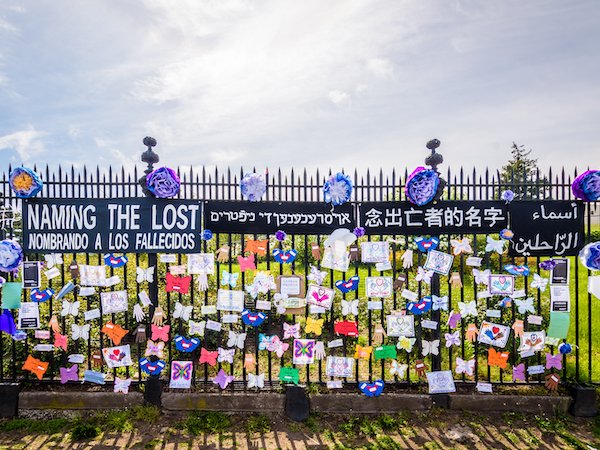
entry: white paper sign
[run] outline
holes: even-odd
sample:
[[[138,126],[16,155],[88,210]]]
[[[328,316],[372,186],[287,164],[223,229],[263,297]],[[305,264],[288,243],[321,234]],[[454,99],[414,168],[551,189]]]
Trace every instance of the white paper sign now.
[[[85,321],[89,321],[100,317],[100,310],[97,308],[90,310],[84,312],[84,317]]]

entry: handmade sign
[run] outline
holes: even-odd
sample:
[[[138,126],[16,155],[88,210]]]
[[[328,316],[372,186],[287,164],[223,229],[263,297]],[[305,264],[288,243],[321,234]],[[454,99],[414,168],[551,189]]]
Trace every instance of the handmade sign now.
[[[185,389],[189,389],[191,386],[192,375],[193,369],[193,361],[171,361],[171,376],[169,386],[170,388]]]

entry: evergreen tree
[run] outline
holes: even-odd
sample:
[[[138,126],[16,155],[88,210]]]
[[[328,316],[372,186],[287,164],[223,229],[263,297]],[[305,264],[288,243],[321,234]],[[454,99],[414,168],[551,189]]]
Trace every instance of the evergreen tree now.
[[[524,145],[519,145],[513,141],[511,148],[511,159],[502,168],[500,179],[503,186],[502,190],[509,189],[513,191],[515,195],[515,199],[534,198],[538,197],[543,197],[543,185],[547,183],[547,178],[540,178],[538,183],[538,175],[537,159],[530,157],[532,150],[526,150]]]

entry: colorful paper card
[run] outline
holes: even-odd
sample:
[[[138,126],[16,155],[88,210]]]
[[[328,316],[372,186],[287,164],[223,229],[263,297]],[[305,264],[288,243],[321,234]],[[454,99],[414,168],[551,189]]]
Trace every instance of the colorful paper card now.
[[[456,388],[452,373],[449,369],[445,371],[426,372],[426,375],[429,386],[429,394],[449,393],[456,392]]]
[[[191,385],[193,369],[193,361],[171,361],[171,374],[169,386],[170,388],[181,389],[190,389]]]
[[[130,345],[124,345],[120,346],[104,348],[103,347],[102,352],[105,362],[109,368],[123,367],[132,365]]]
[[[387,315],[387,335],[391,337],[399,337],[401,336],[410,337],[414,336],[415,332],[414,323],[414,315]]]
[[[375,277],[366,277],[365,281],[366,291],[366,297],[387,298],[391,296],[393,292],[393,278],[385,276],[379,276]]]
[[[510,335],[510,327],[485,321],[483,321],[480,328],[479,333],[478,340],[480,343],[495,346],[500,348],[504,348],[507,342]]]
[[[214,274],[214,253],[201,253],[197,254],[187,254],[187,269],[189,274],[199,274],[210,275]]]
[[[123,312],[128,310],[128,302],[127,291],[123,290],[119,290],[121,291],[103,292],[100,295],[102,304],[102,308],[103,314],[109,314],[114,313]]]
[[[441,252],[437,250],[430,250],[427,254],[427,258],[424,267],[426,270],[430,270],[442,275],[448,275],[452,265],[454,257],[450,254]]]
[[[389,261],[390,253],[390,248],[389,243],[384,241],[378,242],[361,242],[361,261],[364,263],[381,263]]]
[[[315,339],[294,339],[293,348],[293,364],[310,364],[314,362],[315,356]]]
[[[323,286],[310,285],[308,288],[307,293],[306,299],[307,303],[313,305],[321,307],[327,310],[331,308],[333,302],[334,294],[335,296],[334,290]]]
[[[217,295],[217,310],[223,311],[227,311],[242,312],[244,308],[244,292],[240,290],[231,290],[219,289]]]
[[[348,357],[328,356],[326,360],[326,375],[333,377],[352,377],[354,368],[354,359]]]
[[[2,286],[2,309],[17,309],[20,307],[21,303],[22,292],[23,288],[22,283],[18,282],[5,282]]]

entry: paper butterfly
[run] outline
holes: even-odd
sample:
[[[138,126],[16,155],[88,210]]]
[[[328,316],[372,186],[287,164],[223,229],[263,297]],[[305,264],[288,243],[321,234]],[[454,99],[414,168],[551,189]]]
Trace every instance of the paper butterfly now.
[[[170,340],[168,335],[170,330],[170,326],[168,325],[167,325],[160,327],[153,324],[151,326],[151,339],[155,341],[158,340],[166,341]]]
[[[273,256],[275,261],[279,263],[286,263],[290,264],[291,263],[295,260],[297,256],[297,251],[294,249],[290,250],[286,250],[277,249],[273,250]]]
[[[75,317],[78,316],[79,312],[80,302],[78,301],[71,302],[64,300],[62,304],[61,316],[64,317],[68,315],[71,315]]]
[[[290,324],[284,322],[283,325],[283,339],[295,338],[298,339],[300,338],[300,323]]]
[[[186,381],[190,380],[192,375],[193,365],[188,363],[186,364],[181,364],[178,362],[173,362],[172,367],[171,379],[174,380],[186,380]]]
[[[358,336],[358,322],[349,321],[341,321],[335,322],[334,328],[334,332],[337,334],[347,336]]]
[[[229,349],[224,349],[220,347],[218,349],[218,354],[217,361],[220,362],[226,362],[233,363],[233,359],[235,352],[235,348]]]
[[[194,351],[200,344],[200,340],[196,338],[187,338],[183,336],[176,336],[174,340],[177,350],[188,353]]]
[[[237,273],[230,273],[226,270],[222,270],[222,274],[220,283],[222,287],[228,285],[232,287],[230,288],[235,288],[240,274],[236,272]]]
[[[276,336],[275,335],[269,336],[266,335],[262,333],[259,333],[259,350],[266,350],[267,348],[271,343]]]
[[[45,258],[47,268],[49,269],[55,266],[56,265],[62,265],[63,263],[63,259],[61,254],[56,253],[54,254],[48,254],[44,255],[44,260]]]
[[[68,342],[67,340],[68,336],[67,335],[63,335],[59,333],[55,333],[54,336],[54,346],[58,348],[61,348],[66,351],[67,349]]]
[[[504,268],[509,274],[517,276],[528,276],[530,272],[530,270],[528,266],[524,265],[519,265],[509,264],[504,266]]]
[[[366,359],[366,360],[370,359],[371,354],[373,350],[373,346],[363,346],[359,344],[356,344],[354,357],[357,359]]]
[[[458,302],[458,306],[460,313],[462,317],[475,316],[477,316],[478,312],[477,311],[476,301],[474,299],[473,301],[467,302]]]
[[[491,274],[491,273],[490,269],[480,270],[474,268],[473,270],[473,274],[476,284],[480,284],[489,285],[489,278]]]
[[[530,285],[534,290],[536,288],[543,292],[545,291],[549,281],[547,278],[543,278],[538,274],[537,273],[533,275],[533,280]]]
[[[397,360],[392,360],[391,363],[390,374],[395,375],[396,375],[401,378],[405,377],[408,366],[407,364],[399,364]]]
[[[201,348],[201,354],[199,359],[199,363],[206,363],[210,365],[210,366],[214,366],[217,364],[218,352],[219,351],[209,351],[205,348]]]
[[[175,276],[170,273],[166,273],[166,292],[177,292],[183,294],[188,294],[192,276]]]
[[[414,345],[416,342],[416,338],[409,338],[405,336],[401,336],[398,341],[397,346],[398,349],[408,351],[406,352],[411,353]]]
[[[431,284],[431,279],[434,273],[432,270],[426,270],[422,267],[420,265],[417,269],[416,281],[422,281],[427,284]]]
[[[323,318],[319,319],[315,319],[311,317],[308,317],[306,321],[305,332],[306,334],[310,333],[314,333],[315,335],[320,336],[322,333],[322,327],[324,322]]]
[[[175,319],[179,318],[186,322],[190,320],[190,316],[193,310],[193,306],[192,305],[184,306],[178,300],[175,304],[175,309],[173,313],[173,318]]]
[[[562,354],[559,353],[555,355],[549,354],[551,353],[546,353],[546,361],[545,368],[549,370],[550,369],[554,368],[558,370],[562,370]]]
[[[513,367],[513,372],[512,377],[513,381],[517,381],[519,380],[524,381],[525,379],[525,367],[524,363],[521,363]]]
[[[422,352],[423,356],[427,356],[429,354],[435,355],[439,355],[439,347],[440,341],[441,340],[438,339],[431,341],[422,340]]]
[[[145,282],[152,283],[154,280],[154,274],[155,268],[156,267],[152,266],[146,269],[139,267],[136,268],[136,279],[137,283],[141,283]]]
[[[432,299],[430,296],[426,296],[421,299],[422,300],[410,302],[407,303],[407,310],[415,315],[421,315],[431,310],[432,306]]]
[[[230,330],[228,336],[227,347],[233,347],[237,346],[238,348],[243,349],[244,347],[245,342],[247,334],[248,333],[240,333],[238,334],[233,331]]]
[[[78,372],[78,365],[74,364],[70,368],[62,367],[59,368],[61,380],[60,379],[61,384],[65,384],[69,381],[79,381]]]
[[[255,240],[247,239],[246,244],[245,251],[259,255],[264,256],[266,255],[268,239],[262,240]]]
[[[535,314],[535,309],[533,304],[534,300],[531,296],[523,300],[519,299],[514,300],[518,310],[519,314],[521,314],[530,313]]]
[[[128,394],[129,390],[132,380],[131,378],[124,379],[117,377],[115,377],[114,386],[113,392],[118,393]]]
[[[148,359],[149,358],[144,357],[139,359],[140,368],[146,373],[150,375],[158,375],[164,369],[166,365],[164,361],[160,360],[153,362]]]
[[[459,346],[461,341],[459,329],[452,333],[445,333],[445,339],[446,343],[445,344],[447,348],[451,347],[452,345],[457,346]]]
[[[457,374],[461,374],[461,373],[465,374],[469,376],[473,376],[474,372],[475,364],[475,359],[473,359],[466,361],[459,357],[457,357],[456,360],[456,364],[455,371]]]
[[[449,301],[448,296],[446,296],[440,297],[436,295],[432,295],[431,297],[432,303],[432,309],[435,310],[443,310],[447,311],[449,307]]]
[[[54,294],[54,290],[53,290],[49,288],[42,291],[37,288],[33,288],[30,293],[30,297],[33,302],[37,302],[40,303],[45,302],[51,298]]]
[[[263,312],[252,312],[245,308],[242,313],[242,319],[243,323],[250,326],[257,327],[261,325],[265,321],[267,317]]]
[[[117,256],[116,256],[111,253],[104,255],[104,261],[107,266],[115,268],[123,267],[128,261],[128,259],[125,255]]]
[[[468,254],[473,252],[472,248],[470,244],[470,240],[468,237],[464,237],[462,240],[454,239],[450,239],[450,243],[453,249],[453,254],[457,256],[462,253]]]
[[[495,251],[499,254],[502,254],[504,251],[504,240],[496,240],[491,237],[492,236],[487,236],[487,243],[485,248],[485,252],[490,252]]]
[[[162,358],[164,355],[164,350],[165,342],[159,342],[161,341],[156,342],[152,340],[148,340],[147,342],[147,346],[145,352],[145,356],[151,356],[153,355],[159,357],[157,358]]]
[[[295,339],[294,342],[294,358],[300,358],[305,356],[311,360],[314,356],[315,344],[315,340],[303,340]]]
[[[256,266],[254,260],[254,256],[252,255],[245,257],[244,257],[240,255],[236,257],[240,266],[240,270],[241,272],[245,272],[247,270],[255,270]]]
[[[274,336],[270,344],[267,345],[267,350],[271,352],[275,352],[280,359],[286,351],[289,347],[289,344],[281,341],[278,336]]]
[[[307,277],[308,280],[314,282],[318,285],[320,285],[325,278],[327,274],[328,273],[324,271],[320,271],[316,266],[312,265],[311,266],[310,274]]]
[[[435,250],[438,246],[440,242],[438,238],[434,237],[427,238],[421,237],[417,237],[414,241],[418,248],[422,252],[427,252],[430,250]]]
[[[247,389],[248,388],[255,388],[262,389],[264,388],[265,374],[263,373],[256,375],[252,373],[248,373]]]
[[[284,314],[286,311],[286,302],[288,298],[288,295],[284,293],[275,293],[273,297],[275,306],[276,306],[276,310],[278,314]]]
[[[227,373],[222,369],[221,369],[213,380],[213,383],[217,384],[221,389],[224,389],[236,378],[232,375],[227,375]]]
[[[75,340],[81,339],[86,340],[89,338],[90,324],[80,325],[73,323],[71,326],[71,337],[74,341]]]
[[[348,279],[347,281],[341,280],[335,282],[335,287],[339,289],[342,293],[346,293],[357,290],[359,285],[360,279],[359,275],[355,275]]]
[[[378,380],[374,382],[360,382],[359,387],[360,391],[368,397],[378,397],[383,391],[385,384],[382,380]]]
[[[191,320],[188,322],[189,328],[189,334],[191,335],[195,335],[204,336],[206,324],[206,321],[195,322]]]
[[[355,299],[350,301],[344,300],[343,299],[341,303],[342,307],[342,315],[345,316],[351,314],[357,316],[358,314],[358,310],[359,300]]]

